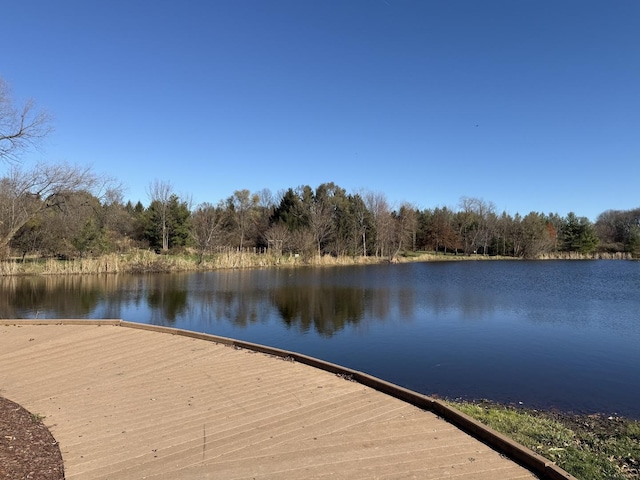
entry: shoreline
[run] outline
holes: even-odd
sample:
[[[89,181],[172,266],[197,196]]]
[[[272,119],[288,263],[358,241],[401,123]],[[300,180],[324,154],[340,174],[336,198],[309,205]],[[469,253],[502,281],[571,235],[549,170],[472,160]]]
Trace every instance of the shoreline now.
[[[468,400],[445,400],[450,405],[495,430],[503,434],[553,462],[566,471],[583,480],[596,480],[602,478],[628,480],[640,478],[640,420],[604,414],[591,414],[568,412],[552,409],[536,409],[485,400],[469,401]]]
[[[278,255],[270,253],[244,252],[229,251],[208,256],[201,261],[195,254],[159,254],[145,249],[119,254],[107,254],[97,257],[75,259],[31,258],[26,260],[18,259],[11,259],[0,262],[0,276],[61,275],[90,275],[128,273],[156,273],[195,272],[265,268],[286,268],[373,265],[424,262],[477,261],[523,261],[582,260],[636,260],[629,254],[604,252],[585,255],[573,252],[559,253],[555,255],[545,255],[535,259],[528,259],[506,256],[487,256],[479,254],[457,254],[429,252],[406,252],[393,258],[378,256],[341,257],[327,256],[304,257],[297,255]]]

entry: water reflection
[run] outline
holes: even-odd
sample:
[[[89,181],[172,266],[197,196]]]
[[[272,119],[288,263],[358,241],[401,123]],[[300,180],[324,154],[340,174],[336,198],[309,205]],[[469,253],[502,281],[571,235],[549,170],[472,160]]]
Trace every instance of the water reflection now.
[[[424,393],[512,401],[527,399],[528,405],[572,407],[595,411],[616,411],[640,417],[640,385],[627,380],[638,376],[640,361],[640,320],[640,262],[475,262],[390,265],[313,269],[232,271],[180,274],[31,277],[0,277],[0,315],[4,318],[120,318],[131,321],[191,329],[298,351],[361,370]]]
[[[115,278],[104,277],[74,276],[56,277],[39,276],[35,277],[0,277],[0,287],[4,295],[0,298],[0,311],[3,318],[85,318],[95,309],[101,299],[104,288],[117,289]]]
[[[168,289],[164,282],[159,282],[154,280],[150,282],[146,295],[147,306],[152,313],[151,320],[152,324],[161,324],[170,326],[174,325],[177,318],[183,316],[188,309],[188,293],[185,286],[179,285],[173,285]]]
[[[521,263],[515,268],[507,268],[501,262],[404,265],[383,269],[379,266],[335,269],[324,269],[231,271],[188,274],[0,277],[0,315],[4,318],[119,318],[163,325],[173,325],[186,318],[197,322],[226,321],[243,328],[276,317],[285,327],[302,333],[313,332],[329,338],[362,322],[385,322],[394,319],[422,322],[430,318],[454,317],[467,320],[482,321],[505,315],[526,319],[535,323],[583,326],[591,322],[606,323],[606,326],[640,331],[640,323],[629,318],[629,310],[638,307],[638,269],[624,268],[624,262],[599,268],[594,274],[594,263],[572,263],[570,275],[558,275],[557,270],[567,266],[542,262]]]
[[[287,328],[303,333],[312,331],[329,338],[349,325],[356,325],[366,317],[386,318],[393,309],[391,289],[325,285],[307,281],[310,277],[275,279],[250,272],[222,272],[214,274],[166,274],[142,275],[6,277],[0,278],[0,287],[5,294],[0,301],[0,311],[3,318],[124,318],[130,320],[124,312],[135,312],[135,320],[160,325],[174,326],[178,320],[193,317],[205,320],[226,320],[238,327],[245,327],[264,320],[264,316],[277,316]],[[413,293],[402,290],[395,298],[400,315],[411,318],[414,310]]]
[[[334,334],[344,329],[346,324],[356,324],[363,318],[365,307],[364,299],[365,293],[363,289],[334,286],[306,287],[287,286],[275,289],[271,295],[270,299],[277,310],[281,319],[289,327],[294,327],[303,333],[312,329],[323,336],[330,337]]]
[[[559,265],[542,262],[530,262],[523,268],[507,268],[499,262],[466,263],[462,264],[432,264],[404,265],[384,269],[379,266],[335,269],[325,269],[230,271],[189,274],[0,277],[0,315],[5,318],[118,318],[162,325],[174,325],[181,320],[209,323],[224,320],[242,329],[275,317],[285,326],[302,334],[312,331],[327,338],[364,321],[377,323],[397,319],[422,322],[426,319],[453,316],[466,320],[481,321],[505,314],[525,318],[535,323],[574,324],[578,326],[591,322],[607,322],[607,327],[616,326],[640,330],[640,322],[628,322],[628,302],[637,302],[638,272],[628,268],[605,275],[594,275],[592,263],[572,264],[573,273],[568,276],[555,274]]]

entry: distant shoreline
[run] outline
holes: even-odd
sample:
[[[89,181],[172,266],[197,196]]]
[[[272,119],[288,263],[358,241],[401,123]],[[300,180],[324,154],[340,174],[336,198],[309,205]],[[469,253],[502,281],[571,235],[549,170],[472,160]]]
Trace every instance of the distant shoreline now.
[[[392,258],[377,256],[346,256],[336,257],[327,255],[307,257],[293,254],[279,255],[268,252],[264,253],[231,251],[205,256],[202,261],[194,254],[157,254],[148,250],[137,250],[121,254],[108,254],[97,257],[73,259],[37,258],[6,260],[0,263],[0,276],[42,275],[90,275],[124,273],[162,273],[271,268],[321,267],[443,261],[473,261],[566,260],[633,260],[632,254],[618,253],[602,253],[582,254],[574,252],[565,252],[554,254],[546,254],[535,259],[527,259],[505,256],[487,256],[479,254],[458,254],[427,252],[409,252],[397,255]]]

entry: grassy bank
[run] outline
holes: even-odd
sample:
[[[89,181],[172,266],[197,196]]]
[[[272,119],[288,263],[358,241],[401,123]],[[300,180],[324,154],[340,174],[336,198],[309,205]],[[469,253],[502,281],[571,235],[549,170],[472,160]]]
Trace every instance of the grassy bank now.
[[[201,259],[196,255],[188,252],[176,254],[160,254],[147,250],[133,250],[127,253],[109,254],[96,257],[69,259],[46,258],[8,259],[0,261],[0,275],[58,275],[81,274],[130,273],[160,273],[194,271],[208,271],[222,269],[232,269],[309,266],[329,266],[438,261],[462,261],[523,260],[519,258],[506,256],[488,256],[477,254],[468,255],[422,251],[416,252],[405,252],[391,259],[385,256],[306,256],[290,254],[275,254],[268,251],[260,252],[248,249],[242,253],[232,248],[214,254],[208,255]],[[561,259],[585,260],[592,259],[632,259],[628,254],[595,254],[589,255],[569,254],[559,254],[553,257],[548,256],[541,258],[546,260]]]
[[[240,252],[232,250],[205,256],[202,260],[196,255],[188,253],[176,254],[159,254],[146,250],[137,250],[122,254],[110,254],[97,257],[62,260],[54,258],[45,258],[10,259],[0,262],[0,275],[58,275],[81,274],[130,273],[151,273],[197,271],[207,271],[223,269],[312,266],[329,266],[374,264],[391,262],[388,257],[364,256],[315,256],[305,257],[297,255],[278,255],[270,253]],[[428,252],[413,253],[399,256],[393,262],[403,262],[482,259],[487,259],[491,257],[435,254]]]
[[[640,422],[617,417],[594,415],[580,415],[551,411],[540,411],[496,404],[489,402],[450,402],[452,406],[550,460],[579,479],[584,480],[627,480],[640,478]]]

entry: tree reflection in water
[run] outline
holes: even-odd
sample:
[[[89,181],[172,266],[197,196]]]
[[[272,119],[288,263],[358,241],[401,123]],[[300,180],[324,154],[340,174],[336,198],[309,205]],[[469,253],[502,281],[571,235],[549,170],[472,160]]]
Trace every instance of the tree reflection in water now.
[[[365,310],[364,297],[364,289],[333,286],[323,287],[301,286],[303,287],[287,286],[273,290],[271,300],[288,327],[296,326],[303,332],[313,329],[322,336],[330,337],[335,333],[343,329],[348,324],[358,323],[362,319]]]

